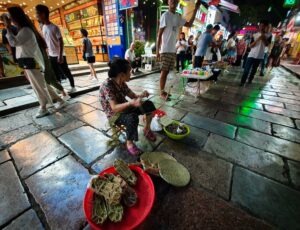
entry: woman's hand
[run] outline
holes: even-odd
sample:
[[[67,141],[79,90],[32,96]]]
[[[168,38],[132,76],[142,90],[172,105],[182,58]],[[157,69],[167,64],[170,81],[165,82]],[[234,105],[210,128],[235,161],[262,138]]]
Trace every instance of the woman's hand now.
[[[136,98],[138,99],[132,99],[134,100],[130,101],[130,105],[134,107],[140,107],[142,105],[141,98]]]
[[[148,91],[146,90],[142,91],[144,92],[138,97],[143,98],[148,98],[150,95]]]

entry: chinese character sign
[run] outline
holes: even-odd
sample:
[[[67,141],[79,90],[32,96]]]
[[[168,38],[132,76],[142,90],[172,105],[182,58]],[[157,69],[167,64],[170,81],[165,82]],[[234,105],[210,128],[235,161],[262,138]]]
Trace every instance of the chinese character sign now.
[[[119,0],[119,9],[122,10],[130,8],[137,7],[138,5],[138,0]]]

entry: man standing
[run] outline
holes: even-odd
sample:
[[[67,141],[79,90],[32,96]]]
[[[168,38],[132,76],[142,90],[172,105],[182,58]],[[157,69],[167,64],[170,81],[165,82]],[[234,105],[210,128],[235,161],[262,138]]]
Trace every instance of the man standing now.
[[[130,62],[132,69],[132,74],[139,72],[139,68],[141,64],[140,61],[140,59],[136,57],[134,49],[135,49],[135,46],[134,42],[132,42],[129,49],[126,50],[125,55],[125,59]]]
[[[264,58],[264,55],[265,47],[268,46],[271,41],[271,35],[272,34],[268,33],[268,28],[269,24],[266,20],[262,20],[259,25],[259,32],[254,34],[253,37],[254,40],[250,45],[251,50],[246,61],[244,72],[242,77],[240,86],[244,86],[248,78],[248,82],[250,84],[251,84],[259,65]]]
[[[59,27],[50,22],[49,17],[49,10],[47,6],[43,5],[36,5],[36,12],[38,21],[42,23],[42,32],[45,40],[47,44],[49,56],[51,63],[53,69],[57,77],[59,82],[61,82],[61,74],[65,75],[69,80],[71,87],[70,93],[77,91],[74,84],[74,79],[69,69],[63,49],[64,44],[62,36]]]
[[[189,22],[184,19],[178,14],[177,15],[176,10],[179,0],[168,0],[169,10],[162,15],[160,21],[160,26],[157,39],[157,60],[161,59],[162,65],[161,69],[160,84],[160,97],[165,100],[169,99],[168,98],[168,94],[165,90],[165,86],[167,78],[169,72],[173,70],[175,64],[176,54],[176,42],[179,32],[179,28],[183,26],[187,27],[191,27],[195,19],[196,14],[200,5],[201,1],[199,0],[197,2],[191,18]]]
[[[208,47],[212,45],[213,41],[213,36],[220,30],[220,26],[218,25],[214,26],[210,24],[208,26],[207,24],[206,30],[201,36],[199,40],[198,40],[196,53],[195,54],[195,58],[194,67],[196,67],[201,68],[202,66],[203,61],[207,51]]]

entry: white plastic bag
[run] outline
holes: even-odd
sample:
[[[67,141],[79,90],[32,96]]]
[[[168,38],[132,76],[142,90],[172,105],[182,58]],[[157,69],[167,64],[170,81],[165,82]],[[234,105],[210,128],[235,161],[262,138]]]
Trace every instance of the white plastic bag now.
[[[156,115],[154,116],[152,120],[150,126],[151,131],[157,132],[162,131],[162,127],[159,121],[159,117]]]

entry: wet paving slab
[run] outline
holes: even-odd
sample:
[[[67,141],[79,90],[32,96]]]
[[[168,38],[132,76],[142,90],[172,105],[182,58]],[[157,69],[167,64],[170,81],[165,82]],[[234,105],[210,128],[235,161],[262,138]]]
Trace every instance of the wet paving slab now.
[[[185,123],[195,127],[203,129],[209,131],[213,133],[219,134],[233,139],[235,137],[236,127],[219,121],[189,113],[181,120]]]
[[[53,130],[52,133],[54,136],[58,137],[73,130],[83,126],[85,125],[85,123],[81,121],[77,120],[74,120],[64,126],[60,128]]]
[[[19,229],[26,230],[43,230],[44,228],[41,223],[37,215],[34,210],[30,209],[20,216],[14,220],[7,226],[2,230],[15,230]]]
[[[288,179],[286,175],[286,170],[284,167],[284,162],[282,158],[274,154],[270,153],[264,151],[250,146],[218,135],[213,134],[209,136],[209,137],[204,147],[204,151],[215,155],[223,159],[250,169],[251,170],[259,173],[265,176],[284,183],[288,183]]]
[[[237,140],[251,146],[255,146],[257,148],[274,153],[292,160],[299,161],[300,163],[300,144],[299,144],[285,140],[279,138],[249,130],[243,128],[239,128],[238,131],[237,136]]]
[[[97,129],[101,131],[106,131],[111,128],[109,124],[108,120],[105,113],[99,110],[96,110],[79,117],[79,119]]]
[[[213,191],[220,196],[226,199],[229,199],[230,182],[231,178],[232,164],[222,160],[213,157],[187,145],[183,145],[175,142],[167,140],[158,148],[159,151],[163,151],[168,153],[172,155],[191,172],[191,186],[198,187],[203,187]]]
[[[48,223],[51,229],[80,229],[80,226],[84,226],[86,220],[83,212],[82,201],[90,176],[87,170],[82,165],[75,161],[72,156],[68,156],[55,163],[43,170],[28,178],[25,182],[34,198],[40,206],[44,213]]]
[[[78,117],[90,112],[94,110],[95,110],[95,108],[91,106],[81,103],[74,103],[72,104],[71,104],[65,108],[64,109],[67,113],[75,117]]]
[[[9,154],[7,150],[3,150],[1,151],[0,152],[0,164],[5,162],[11,159]]]
[[[87,126],[83,126],[65,134],[59,137],[59,140],[63,143],[77,155],[81,159],[86,163],[89,164],[109,151],[110,147],[108,145],[109,138],[102,133],[95,129],[91,127]]]
[[[31,175],[47,166],[52,163],[65,156],[69,153],[69,150],[59,143],[57,139],[47,132],[43,131],[16,143],[9,148],[11,155],[15,162],[20,174],[23,179]]]
[[[291,127],[294,127],[293,121],[289,118],[284,116],[270,113],[253,109],[243,107],[240,112],[242,115],[251,117],[278,124]]]
[[[33,123],[33,122],[30,117],[25,116],[25,113],[23,112],[15,114],[14,114],[10,116],[2,117],[1,116],[0,123],[0,134],[2,134],[9,131],[14,130],[23,126],[29,125],[29,124]]]
[[[265,107],[266,111],[271,112],[269,113],[274,113],[283,115],[287,117],[295,118],[296,119],[300,119],[300,112],[289,110],[277,107],[272,106],[268,106],[266,105]]]
[[[0,226],[4,225],[30,207],[30,203],[22,185],[19,179],[16,171],[12,162],[9,161],[0,165],[0,197],[1,195],[0,204]]]
[[[256,215],[260,216],[270,222],[274,223],[282,229],[297,229],[300,224],[300,220],[299,216],[300,210],[300,192],[293,190],[288,187],[258,175],[245,169],[238,167],[236,167],[234,171],[232,190],[232,201],[246,208]]]
[[[264,222],[250,216],[245,212],[210,194],[202,190],[196,189],[192,187],[180,189],[173,188],[169,190],[162,201],[154,207],[153,213],[140,228],[140,230],[149,230],[153,229],[162,230],[167,230],[182,229],[187,230],[210,229],[222,229],[226,230],[239,229],[253,229],[264,230],[273,229],[270,225]]]
[[[294,129],[287,127],[275,124],[272,125],[273,129],[274,136],[287,140],[294,142],[296,142],[300,144],[300,130]]]
[[[247,128],[255,130],[261,132],[269,134],[271,134],[271,123],[261,120],[245,116],[227,112],[219,111],[216,116],[216,119],[224,122],[238,126]]]
[[[14,130],[1,135],[0,136],[0,149],[1,147],[3,148],[8,146],[8,145],[13,143],[19,140],[34,134],[39,132],[39,129],[32,124],[26,126],[24,126]]]
[[[287,161],[289,169],[289,173],[291,178],[292,183],[300,192],[300,164],[299,162],[291,161]]]
[[[300,106],[292,104],[288,104],[286,103],[285,105],[288,110],[292,110],[295,111],[300,112]]]
[[[37,118],[33,117],[34,123],[42,129],[50,130],[53,129],[64,126],[65,125],[71,121],[74,120],[74,117],[64,112],[55,112],[50,115],[45,117],[39,118]]]

